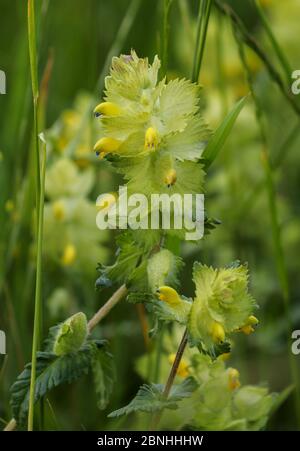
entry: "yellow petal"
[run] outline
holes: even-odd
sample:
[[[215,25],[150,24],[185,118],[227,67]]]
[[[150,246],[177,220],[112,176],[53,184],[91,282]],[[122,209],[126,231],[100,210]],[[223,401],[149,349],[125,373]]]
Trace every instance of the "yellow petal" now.
[[[240,387],[241,384],[239,378],[240,376],[239,371],[233,368],[229,368],[228,371],[228,389],[232,391]]]
[[[153,127],[149,127],[146,131],[145,136],[145,148],[151,149],[155,149],[158,146],[159,142],[159,135],[157,130]]]
[[[225,331],[222,325],[219,323],[215,321],[212,325],[211,328],[211,334],[212,338],[215,343],[223,343],[225,339]]]
[[[177,174],[175,169],[170,169],[167,173],[164,180],[165,184],[169,187],[175,184],[177,179]]]
[[[161,301],[164,301],[170,305],[173,306],[177,305],[181,303],[181,299],[179,295],[176,290],[171,287],[167,286],[161,286],[157,291],[158,296]]]
[[[179,364],[177,371],[177,375],[183,378],[186,378],[189,374],[188,364],[186,360],[182,358]],[[173,353],[168,356],[169,363],[172,364],[174,363],[176,356],[176,355],[177,354]]]
[[[117,116],[121,113],[121,109],[120,108],[117,104],[110,102],[103,102],[96,106],[95,110],[94,108],[94,113],[96,116],[97,117],[101,115],[108,116]]]
[[[97,141],[94,147],[94,151],[95,151],[101,154],[102,153],[106,154],[108,153],[112,153],[117,151],[121,144],[121,141],[120,141],[116,139],[107,137],[103,137]]]
[[[55,219],[59,221],[63,220],[65,217],[65,211],[66,213],[64,202],[60,200],[56,200],[52,205],[53,214]]]
[[[64,251],[61,260],[62,265],[67,266],[69,266],[73,264],[76,258],[77,252],[75,246],[72,244],[68,244],[64,249]]]

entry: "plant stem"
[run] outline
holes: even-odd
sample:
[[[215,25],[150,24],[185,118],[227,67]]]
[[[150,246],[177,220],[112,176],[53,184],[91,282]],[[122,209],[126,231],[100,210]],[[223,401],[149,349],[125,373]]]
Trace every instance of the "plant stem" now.
[[[34,326],[33,337],[32,358],[29,405],[28,424],[28,430],[33,431],[34,410],[35,392],[36,366],[37,351],[39,344],[41,332],[41,324],[40,317],[41,319],[42,299],[41,291],[42,283],[42,256],[43,234],[44,203],[45,189],[46,156],[46,143],[43,143],[42,149],[41,176],[41,186],[40,199],[38,211],[38,225],[37,248],[37,257],[36,280],[35,303]]]
[[[36,279],[33,336],[31,367],[30,394],[29,402],[28,425],[28,430],[33,431],[34,411],[35,385],[36,371],[36,362],[37,350],[39,345],[41,328],[41,289],[42,267],[42,249],[43,227],[44,195],[45,168],[46,164],[46,145],[43,146],[42,179],[41,178],[38,129],[38,105],[39,101],[38,78],[37,55],[36,33],[35,14],[35,0],[28,0],[28,38],[32,88],[33,102],[33,121],[34,145],[35,167],[36,212],[37,246]]]
[[[162,44],[162,72],[163,76],[165,76],[167,71],[168,63],[168,58],[169,38],[169,33],[170,29],[169,24],[169,16],[171,4],[172,4],[173,0],[164,0],[163,17],[163,23]]]
[[[94,327],[103,319],[118,302],[126,296],[128,292],[127,288],[125,284],[123,284],[111,297],[98,311],[91,319],[88,324],[88,330],[91,332]]]
[[[167,399],[169,395],[176,376],[178,369],[180,363],[185,349],[187,344],[188,338],[187,328],[184,333],[180,343],[177,351],[176,356],[171,369],[163,392],[163,396]],[[162,411],[161,411],[154,415],[154,416],[151,423],[151,430],[157,430],[158,425],[162,415]]]
[[[282,94],[286,99],[297,114],[300,115],[300,106],[296,103],[294,98],[285,85],[280,75],[271,62],[269,58],[254,37],[249,33],[244,24],[240,18],[231,7],[228,3],[219,0],[215,0],[215,5],[221,12],[229,17],[235,29],[239,34],[239,39],[244,41],[247,46],[252,49],[265,66],[271,78],[277,85]]]
[[[276,264],[279,279],[284,303],[284,308],[288,324],[288,329],[292,331],[292,319],[290,305],[290,295],[287,269],[284,255],[276,199],[276,192],[273,177],[273,172],[271,167],[268,149],[268,140],[263,120],[263,112],[258,98],[254,89],[252,75],[247,63],[243,45],[235,31],[233,30],[239,52],[240,58],[244,68],[249,86],[254,100],[256,117],[260,132],[262,142],[261,159],[265,177],[265,185],[268,196],[271,225]],[[289,364],[292,379],[296,389],[295,398],[295,412],[300,426],[300,389],[298,376],[297,364],[290,350],[291,341],[290,334],[288,331],[287,342],[287,350],[289,358]]]
[[[144,343],[146,351],[149,352],[150,350],[150,342],[148,332],[148,326],[146,313],[144,304],[140,303],[139,302],[136,306],[137,311],[141,327]]]
[[[212,0],[200,0],[199,6],[199,10],[197,24],[197,34],[195,52],[193,68],[192,75],[192,82],[198,82],[202,63],[205,45],[208,25],[212,3]]]
[[[261,5],[259,0],[254,0],[254,4],[257,12],[261,20],[264,29],[269,38],[274,50],[281,65],[285,73],[287,84],[291,78],[292,69],[286,56],[280,46],[273,32],[267,17]]]
[[[153,381],[156,383],[160,382],[159,381],[160,373],[161,361],[163,346],[163,342],[165,330],[164,325],[162,325],[160,330],[157,335],[156,342],[156,352],[154,366],[154,370]]]

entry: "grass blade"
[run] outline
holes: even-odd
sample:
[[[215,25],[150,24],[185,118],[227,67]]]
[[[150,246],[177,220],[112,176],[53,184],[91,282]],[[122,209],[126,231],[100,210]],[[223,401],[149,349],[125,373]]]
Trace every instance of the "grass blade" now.
[[[219,126],[203,152],[203,157],[205,161],[205,168],[208,169],[216,158],[224,145],[226,140],[230,133],[233,127],[238,116],[247,101],[248,95],[239,100],[233,108],[228,114]]]

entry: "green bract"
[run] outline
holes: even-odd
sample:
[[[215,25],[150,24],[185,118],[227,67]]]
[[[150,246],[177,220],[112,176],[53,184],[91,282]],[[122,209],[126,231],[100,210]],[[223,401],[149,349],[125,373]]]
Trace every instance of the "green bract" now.
[[[75,314],[69,318],[59,326],[57,332],[53,346],[53,350],[54,354],[58,355],[64,355],[70,353],[75,352],[81,348],[85,341],[88,333],[87,323],[87,319],[85,313],[80,312]]]
[[[178,274],[183,265],[183,262],[181,258],[176,256],[166,249],[162,249],[162,250],[156,253],[149,259],[147,267],[148,279],[150,288],[154,293],[160,286],[164,285],[177,286],[179,281],[178,280]]]
[[[217,343],[224,341],[226,334],[234,332],[245,325],[255,306],[255,302],[248,290],[248,275],[247,266],[242,266],[216,269],[195,262],[194,267],[193,276],[196,287],[196,295],[192,307],[189,322],[189,330],[194,341],[202,341],[204,345],[208,348]]]

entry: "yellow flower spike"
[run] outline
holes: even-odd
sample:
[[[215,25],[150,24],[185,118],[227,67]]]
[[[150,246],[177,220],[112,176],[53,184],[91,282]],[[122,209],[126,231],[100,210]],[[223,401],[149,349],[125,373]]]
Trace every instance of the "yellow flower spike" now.
[[[225,338],[225,331],[222,325],[219,323],[215,321],[212,325],[211,328],[211,334],[212,338],[215,343],[220,344],[224,342]]]
[[[102,156],[102,159],[105,154],[112,153],[116,152],[119,148],[122,142],[116,139],[107,137],[103,137],[97,141],[94,147],[94,151]]]
[[[151,149],[155,149],[158,146],[159,142],[159,135],[157,130],[153,127],[149,127],[146,131],[145,136],[145,148]]]
[[[177,371],[177,375],[183,378],[186,378],[189,374],[188,364],[185,359],[182,358],[179,364]],[[168,356],[169,363],[172,365],[174,363],[176,356],[176,355],[177,354],[173,353]]]
[[[165,184],[169,187],[172,186],[176,183],[177,179],[177,174],[175,169],[170,169],[167,173],[164,180]]]
[[[241,384],[239,378],[240,376],[239,371],[233,368],[229,368],[228,371],[228,389],[232,391],[240,387]]]
[[[62,265],[65,266],[69,266],[73,264],[76,258],[77,252],[75,247],[73,244],[69,244],[65,246],[63,254],[61,260]]]
[[[121,111],[121,109],[117,104],[110,102],[103,102],[96,106],[96,107],[94,110],[94,115],[97,117],[101,116],[99,115],[110,116],[116,116],[120,115]]]
[[[64,202],[60,200],[56,200],[52,205],[53,214],[55,219],[59,221],[61,221],[65,218],[65,214],[66,212]]]
[[[181,303],[181,299],[179,295],[176,290],[168,286],[161,286],[157,291],[158,297],[160,300],[165,302],[172,306],[175,306]]]

